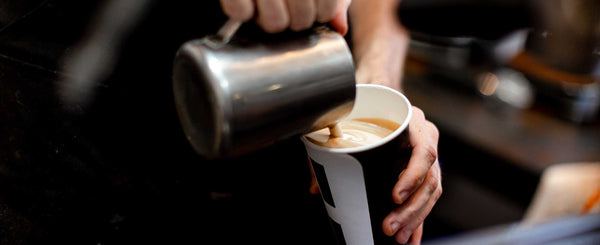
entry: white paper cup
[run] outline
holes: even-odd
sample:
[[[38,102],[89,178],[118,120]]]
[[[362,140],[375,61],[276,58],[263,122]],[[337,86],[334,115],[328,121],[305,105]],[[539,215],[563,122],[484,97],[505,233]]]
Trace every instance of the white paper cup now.
[[[351,148],[329,148],[320,146],[302,137],[313,169],[315,173],[328,214],[339,244],[358,245],[379,244],[397,244],[392,237],[388,237],[383,233],[382,224],[383,220],[393,209],[396,205],[392,199],[392,190],[401,172],[406,166],[410,157],[410,151],[408,139],[408,126],[412,113],[412,108],[407,98],[399,92],[384,86],[365,84],[359,84],[357,88],[354,108],[347,118],[377,118],[388,119],[401,125],[391,134],[376,143],[364,146]]]

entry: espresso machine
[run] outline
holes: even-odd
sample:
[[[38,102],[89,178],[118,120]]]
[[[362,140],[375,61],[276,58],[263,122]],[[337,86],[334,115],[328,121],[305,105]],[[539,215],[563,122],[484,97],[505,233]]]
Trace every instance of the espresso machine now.
[[[457,85],[469,88],[485,97],[497,97],[508,104],[518,108],[529,108],[536,104],[543,104],[553,114],[576,123],[593,122],[597,120],[600,104],[600,2],[592,0],[554,0],[548,1],[490,0],[480,1],[458,0],[449,1],[435,0],[404,0],[400,5],[398,13],[402,23],[411,33],[412,40],[409,56],[434,66],[433,72],[455,81]]]

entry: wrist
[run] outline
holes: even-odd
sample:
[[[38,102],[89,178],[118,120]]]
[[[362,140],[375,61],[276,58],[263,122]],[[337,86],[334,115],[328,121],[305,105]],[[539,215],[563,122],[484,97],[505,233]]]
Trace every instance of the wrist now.
[[[377,36],[370,40],[363,39],[364,42],[353,51],[356,65],[356,79],[358,83],[374,83],[384,85],[400,91],[401,87],[401,82],[405,57],[408,46],[408,37],[404,35],[391,35],[382,33],[380,36]]]

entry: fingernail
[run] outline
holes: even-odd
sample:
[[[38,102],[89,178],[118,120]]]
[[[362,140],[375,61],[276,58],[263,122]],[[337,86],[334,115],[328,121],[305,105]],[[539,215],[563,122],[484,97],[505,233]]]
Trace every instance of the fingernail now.
[[[399,228],[399,223],[397,222],[393,222],[391,225],[392,232],[391,230],[390,236],[394,235]]]
[[[401,193],[400,191],[399,198],[400,199],[398,204],[402,204],[403,203],[408,199],[409,193],[406,191],[402,191]]]

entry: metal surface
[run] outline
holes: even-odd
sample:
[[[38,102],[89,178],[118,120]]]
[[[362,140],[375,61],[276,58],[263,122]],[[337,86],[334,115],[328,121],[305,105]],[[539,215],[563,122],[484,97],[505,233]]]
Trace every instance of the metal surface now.
[[[240,27],[242,24],[242,22],[230,19],[219,29],[219,30],[216,35],[217,38],[223,43],[228,43]]]
[[[209,37],[185,43],[178,52],[174,63],[173,74],[173,81],[176,104],[183,128],[189,141],[198,153],[209,158],[217,158],[237,156],[264,147],[280,140],[328,126],[340,119],[351,111],[355,95],[354,65],[350,51],[343,37],[333,31],[321,28],[307,35],[267,42],[242,39],[234,40],[226,45],[214,45],[214,38]]]

